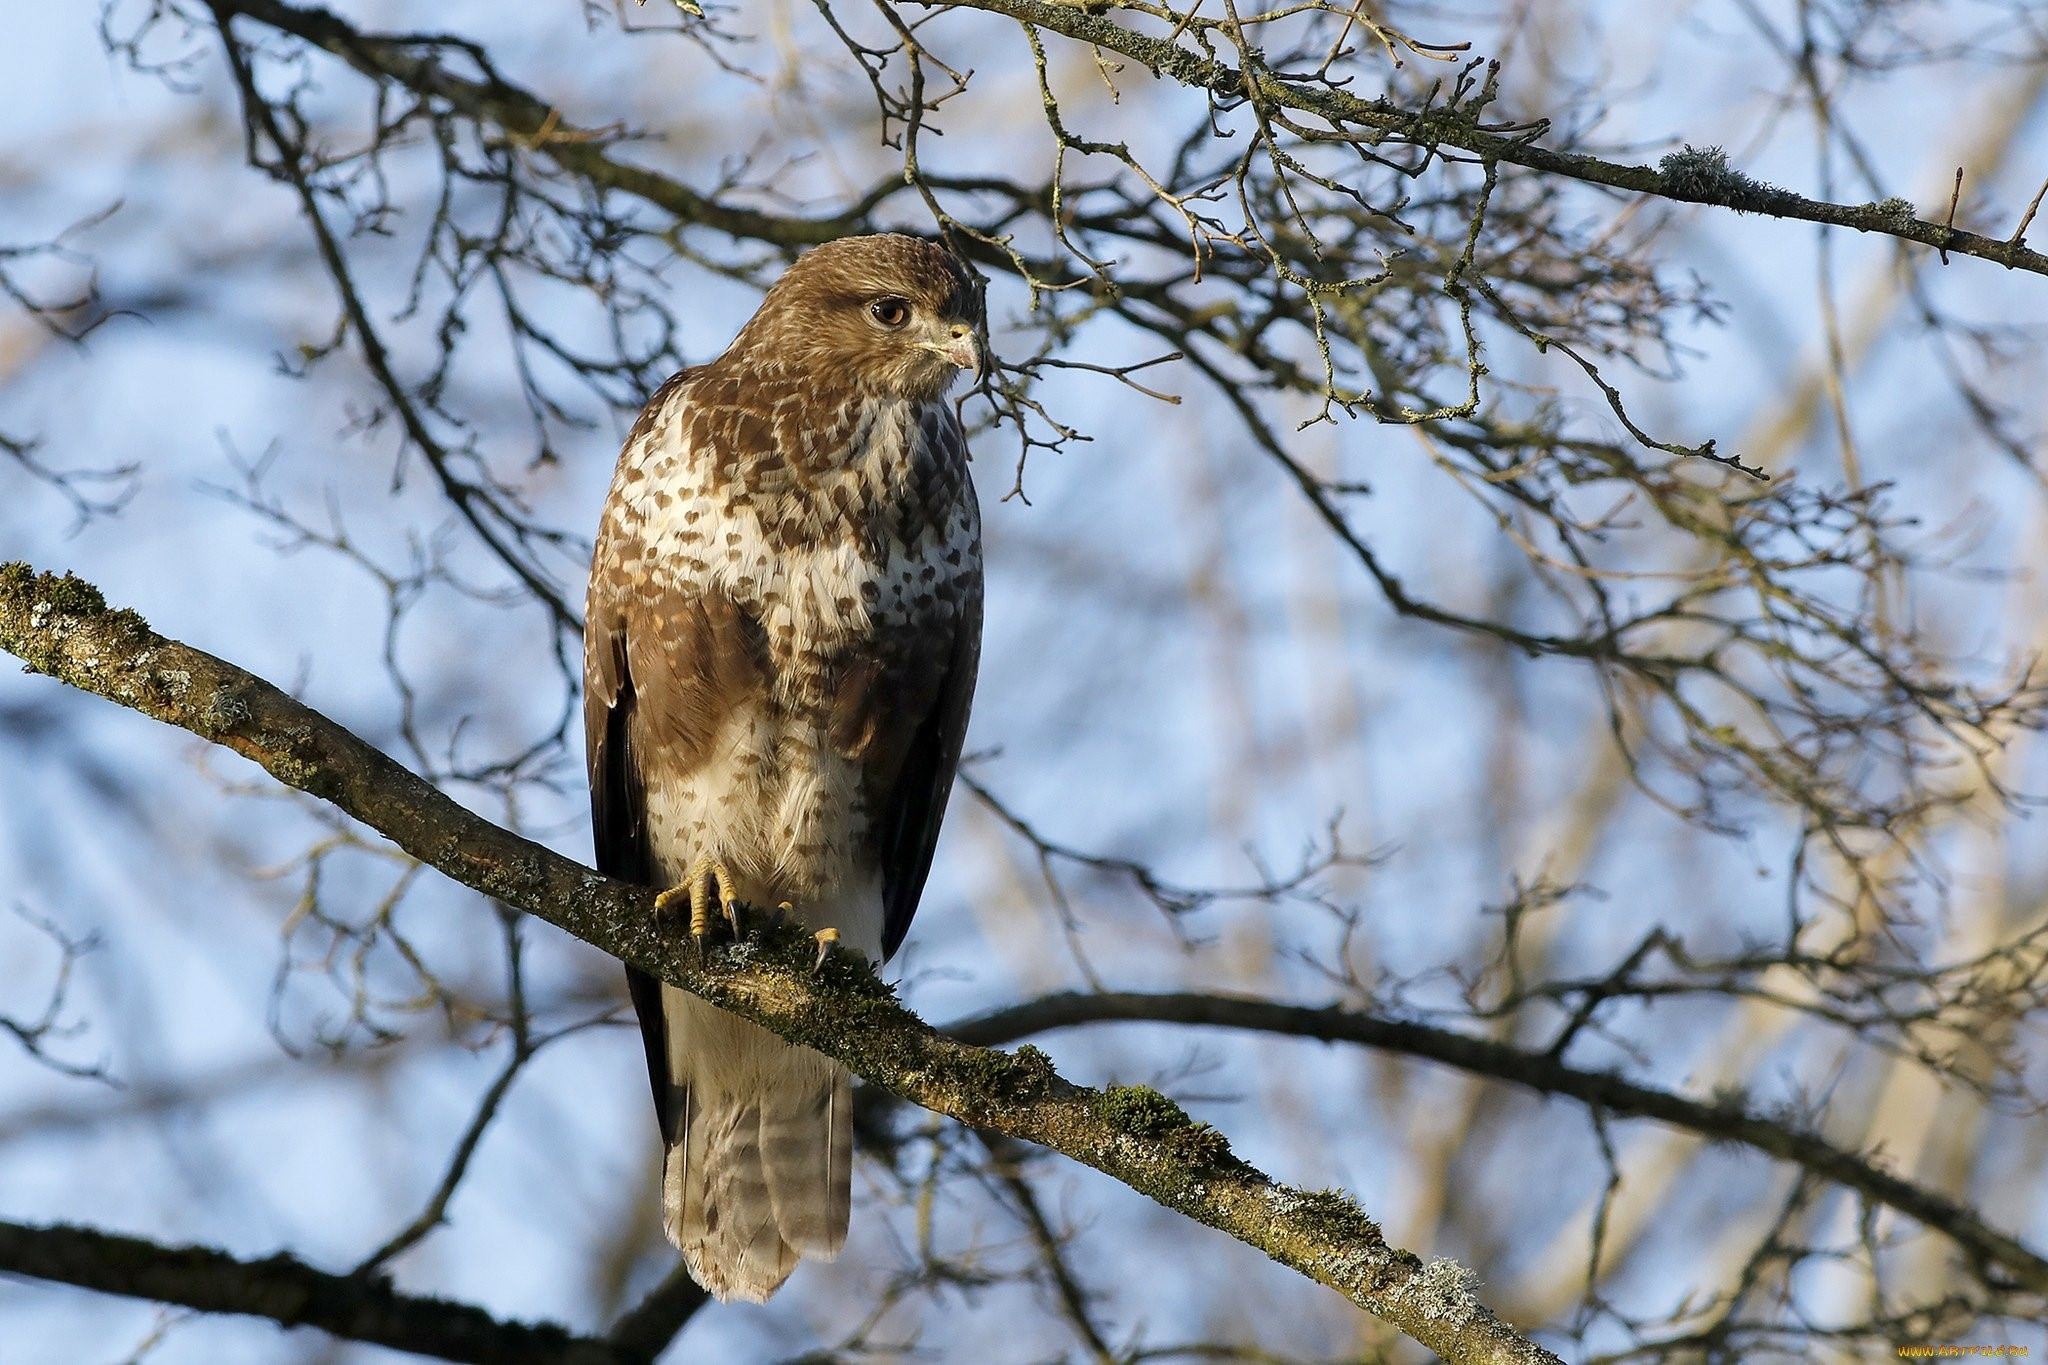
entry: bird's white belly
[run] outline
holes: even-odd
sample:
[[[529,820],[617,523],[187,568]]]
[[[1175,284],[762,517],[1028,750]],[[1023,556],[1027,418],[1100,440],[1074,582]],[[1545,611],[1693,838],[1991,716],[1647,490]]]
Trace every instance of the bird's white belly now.
[[[751,906],[770,910],[785,902],[810,928],[838,928],[845,943],[879,961],[883,914],[879,871],[868,852],[857,775],[851,764],[831,754],[811,736],[778,734],[757,715],[732,717],[720,732],[718,754],[683,780],[654,786],[646,793],[654,859],[666,884],[678,884],[700,858],[721,861],[735,877],[739,899]],[[763,770],[751,755],[777,750],[785,766]],[[762,792],[764,771],[771,790]]]
[[[707,757],[691,771],[649,788],[647,800],[653,857],[665,880],[678,883],[699,858],[717,859],[734,875],[742,901],[768,910],[785,903],[810,928],[838,928],[844,943],[880,961],[883,914],[880,872],[871,850],[861,769],[834,746],[817,695],[820,662],[867,637],[874,627],[870,604],[891,601],[894,582],[906,582],[913,569],[893,554],[883,566],[868,562],[850,544],[780,555],[748,553],[752,537],[743,536],[730,559],[708,577],[761,622],[775,677],[774,690],[721,717]]]

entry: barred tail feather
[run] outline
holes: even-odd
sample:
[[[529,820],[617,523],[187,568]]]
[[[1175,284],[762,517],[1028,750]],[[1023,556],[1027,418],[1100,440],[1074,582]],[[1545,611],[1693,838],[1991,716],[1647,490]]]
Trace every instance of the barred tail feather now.
[[[802,1253],[828,1259],[836,1256],[845,1242],[849,1219],[851,1141],[850,1088],[848,1073],[835,1065],[820,1085],[801,1091],[781,1090],[764,1097],[761,1109],[760,1149],[767,1186],[782,1237]]]
[[[672,1136],[664,1164],[664,1228],[696,1280],[719,1299],[765,1300],[786,1280],[802,1255],[830,1258],[842,1248],[848,1224],[852,1135],[849,1075],[810,1049],[795,1047],[692,998],[664,1002],[670,1030]]]

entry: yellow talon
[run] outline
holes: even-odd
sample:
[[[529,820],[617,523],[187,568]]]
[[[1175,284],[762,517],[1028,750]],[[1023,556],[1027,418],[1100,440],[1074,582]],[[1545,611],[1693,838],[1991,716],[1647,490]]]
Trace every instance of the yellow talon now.
[[[830,947],[840,941],[840,932],[835,928],[828,927],[817,931],[813,936],[818,945],[818,954],[813,969],[814,973],[822,969],[828,955]]]
[[[678,901],[687,901],[688,891],[687,884],[680,884],[660,890],[655,897],[654,906],[657,916],[666,919],[674,914]]]
[[[679,901],[687,901],[689,908],[689,933],[701,949],[710,933],[715,912],[723,914],[737,936],[739,931],[738,904],[734,878],[722,862],[709,858],[700,858],[695,862],[682,882],[659,893],[654,903],[658,913],[670,913]]]

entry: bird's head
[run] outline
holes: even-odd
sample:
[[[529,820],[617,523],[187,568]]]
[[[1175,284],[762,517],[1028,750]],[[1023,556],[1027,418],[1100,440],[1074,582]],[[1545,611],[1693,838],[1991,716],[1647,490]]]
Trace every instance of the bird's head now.
[[[796,362],[817,375],[820,383],[845,382],[876,396],[926,401],[939,397],[962,370],[981,370],[982,303],[976,281],[947,249],[933,242],[899,233],[842,238],[808,252],[771,288],[760,310],[734,344],[758,360],[782,364]]]

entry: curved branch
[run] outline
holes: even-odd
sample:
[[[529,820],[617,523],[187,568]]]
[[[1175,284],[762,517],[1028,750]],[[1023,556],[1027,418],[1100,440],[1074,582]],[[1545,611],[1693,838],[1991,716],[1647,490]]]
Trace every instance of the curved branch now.
[[[1734,1102],[1712,1104],[1631,1082],[1611,1073],[1582,1070],[1552,1056],[1424,1025],[1343,1008],[1289,1005],[1253,997],[1198,993],[1057,993],[961,1021],[948,1032],[964,1041],[990,1047],[1060,1028],[1103,1022],[1152,1022],[1221,1027],[1359,1045],[1433,1061],[1470,1073],[1573,1099],[1611,1114],[1652,1119],[1718,1141],[1732,1141],[1797,1165],[1894,1209],[1951,1239],[1982,1266],[1997,1267],[2023,1288],[2048,1295],[2048,1259],[1985,1222],[1975,1211],[1880,1168],[1862,1156]]]
[[[19,563],[0,566],[0,645],[36,670],[232,749],[292,786],[328,801],[466,886],[528,912],[662,980],[840,1061],[864,1079],[906,1100],[982,1129],[1038,1143],[1092,1167],[1168,1207],[1228,1234],[1327,1286],[1452,1362],[1552,1362],[1556,1358],[1507,1327],[1474,1296],[1470,1272],[1446,1260],[1429,1263],[1386,1243],[1377,1225],[1346,1196],[1280,1185],[1233,1155],[1221,1133],[1191,1120],[1165,1096],[1137,1086],[1095,1091],[1063,1080],[1034,1048],[1006,1055],[946,1038],[896,1002],[860,957],[839,951],[814,969],[814,942],[798,928],[771,926],[728,951],[700,956],[659,928],[651,890],[615,881],[484,820],[338,725],[239,667],[154,633],[133,611],[109,610],[97,589],[71,576],[39,575]]]
[[[0,1272],[59,1282],[110,1294],[176,1304],[204,1311],[268,1318],[286,1327],[311,1326],[344,1338],[452,1361],[499,1365],[645,1365],[653,1356],[630,1346],[576,1336],[560,1326],[502,1321],[473,1305],[399,1293],[384,1276],[326,1274],[287,1254],[251,1261],[204,1247],[173,1247],[69,1225],[33,1226],[0,1220]]]

